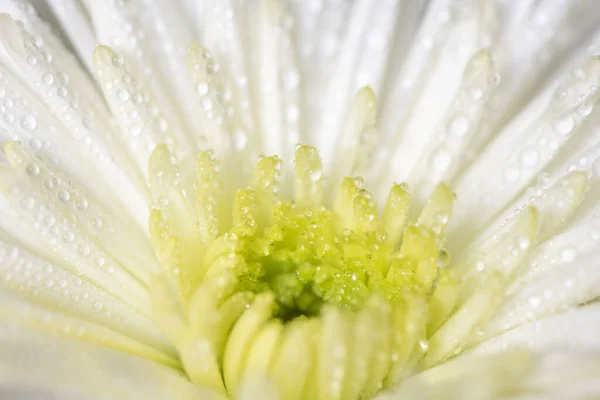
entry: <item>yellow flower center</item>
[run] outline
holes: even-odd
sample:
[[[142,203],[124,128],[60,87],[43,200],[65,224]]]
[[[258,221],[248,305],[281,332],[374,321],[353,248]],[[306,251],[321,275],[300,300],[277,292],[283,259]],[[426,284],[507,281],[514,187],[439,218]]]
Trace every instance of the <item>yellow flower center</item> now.
[[[150,185],[157,207],[151,213],[150,226],[153,242],[165,272],[155,283],[153,292],[154,308],[158,319],[177,345],[184,369],[193,382],[235,397],[243,383],[265,378],[273,383],[282,398],[350,399],[371,397],[384,387],[390,387],[419,367],[427,346],[427,340],[449,316],[457,297],[455,284],[448,268],[449,257],[443,248],[445,227],[452,211],[453,194],[444,184],[439,185],[416,220],[409,220],[409,194],[405,185],[393,185],[381,214],[361,178],[342,178],[331,209],[324,205],[321,159],[315,148],[298,145],[295,162],[294,200],[278,199],[278,180],[283,163],[276,156],[259,158],[251,184],[235,192],[231,213],[220,201],[219,164],[212,151],[202,152],[197,163],[195,200],[178,189],[179,174],[166,147],[158,146],[150,160]]]

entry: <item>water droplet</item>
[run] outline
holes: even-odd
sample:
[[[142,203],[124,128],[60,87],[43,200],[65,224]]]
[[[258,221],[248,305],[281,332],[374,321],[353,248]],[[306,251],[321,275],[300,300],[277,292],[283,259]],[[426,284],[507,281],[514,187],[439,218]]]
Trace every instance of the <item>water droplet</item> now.
[[[27,116],[22,116],[20,119],[20,125],[22,129],[29,132],[34,131],[37,125],[37,121],[36,120],[33,116],[29,115]]]
[[[540,296],[534,295],[530,297],[529,297],[528,301],[531,306],[535,308],[539,307],[540,306],[542,302],[542,298]]]
[[[283,84],[285,89],[290,90],[296,89],[298,86],[300,82],[300,76],[298,72],[294,69],[290,69],[283,74],[282,79]]]
[[[536,166],[539,160],[539,156],[537,150],[533,148],[531,149],[524,150],[520,157],[521,165],[525,168],[532,168]]]
[[[575,125],[575,121],[573,117],[574,116],[568,115],[567,116],[556,121],[554,128],[557,133],[563,135],[567,135],[571,133]]]
[[[118,68],[122,66],[124,60],[122,55],[120,54],[116,54],[112,59],[112,65]]]
[[[87,200],[85,199],[77,199],[76,204],[76,209],[79,211],[83,212],[87,209],[89,205]]]
[[[235,150],[239,151],[243,150],[246,146],[248,140],[246,135],[244,131],[240,130],[236,130],[233,137]]]
[[[577,109],[577,113],[581,116],[586,116],[590,114],[592,112],[594,104],[591,102],[587,102],[583,104]]]
[[[75,239],[75,234],[72,232],[66,232],[63,236],[63,238],[64,242],[68,243],[72,243]]]
[[[42,79],[43,83],[49,86],[53,84],[54,80],[54,79],[53,75],[49,73],[45,73],[42,77]]]
[[[69,192],[65,190],[62,190],[58,192],[58,198],[63,202],[68,202],[70,199],[70,194]]]
[[[196,84],[196,92],[201,96],[203,96],[207,94],[209,89],[209,87],[207,83],[205,82],[200,82]]]
[[[91,250],[89,245],[83,244],[78,247],[78,254],[83,257],[87,257],[89,255]]]
[[[26,172],[29,176],[34,177],[38,175],[40,171],[40,168],[35,164],[28,164],[26,167]]]
[[[169,203],[169,199],[165,196],[160,196],[158,199],[158,206],[161,208],[167,207]]]
[[[459,115],[451,119],[449,126],[449,130],[451,134],[458,137],[462,137],[468,132],[469,126],[469,121],[465,116]]]
[[[142,130],[141,126],[136,124],[136,125],[131,126],[130,130],[130,134],[135,137],[140,135],[142,131]]]
[[[164,133],[166,132],[168,128],[168,124],[165,118],[159,117],[156,122],[156,128],[159,132]]]
[[[574,261],[577,256],[577,251],[575,247],[573,246],[566,246],[560,250],[560,256],[563,261],[569,263],[573,261]]]
[[[580,67],[576,67],[572,72],[573,76],[578,79],[581,80],[585,79],[586,75],[584,70]]]
[[[470,92],[471,97],[475,100],[482,98],[483,94],[483,90],[480,88],[473,88]]]
[[[518,168],[512,167],[507,167],[504,172],[504,176],[505,180],[509,182],[513,182],[517,180],[518,179],[520,175],[520,171]]]
[[[452,162],[452,155],[449,150],[444,147],[441,147],[436,150],[433,155],[431,159],[431,163],[433,168],[440,172],[446,171],[450,166]]]
[[[477,261],[475,265],[476,269],[481,272],[482,271],[484,270],[486,266],[484,262],[482,261]]]
[[[531,244],[531,242],[529,238],[527,237],[520,237],[517,239],[518,245],[522,250],[525,250],[529,248]]]
[[[92,223],[92,224],[96,229],[101,230],[103,226],[103,219],[99,217],[97,217]]]
[[[129,100],[130,96],[130,94],[128,90],[126,89],[120,89],[117,94],[117,98],[122,102],[126,102]]]
[[[35,206],[35,200],[31,197],[26,197],[21,203],[22,207],[28,210],[32,210]]]
[[[210,111],[213,107],[213,103],[211,99],[209,98],[204,98],[202,101],[202,106],[205,111]]]

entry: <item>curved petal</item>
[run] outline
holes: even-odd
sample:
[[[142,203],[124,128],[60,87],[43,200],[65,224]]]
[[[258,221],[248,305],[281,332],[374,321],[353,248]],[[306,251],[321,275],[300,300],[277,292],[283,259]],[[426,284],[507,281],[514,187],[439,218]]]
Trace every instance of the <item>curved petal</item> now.
[[[520,326],[487,340],[471,350],[469,353],[480,354],[491,354],[505,351],[512,348],[527,348],[537,351],[541,351],[551,348],[563,348],[574,349],[583,348],[600,351],[600,337],[597,333],[600,329],[600,303],[596,302],[589,305],[568,309],[563,313]]]
[[[117,398],[142,399],[176,398],[181,399],[222,399],[222,397],[192,385],[178,371],[139,357],[87,343],[43,335],[18,325],[1,322],[0,327],[0,393],[27,395],[33,398],[41,394],[46,398],[62,398],[111,399]]]
[[[555,348],[543,353],[532,353],[524,351],[514,351],[488,356],[464,356],[417,375],[403,384],[395,391],[377,396],[378,400],[406,399],[483,400],[511,399],[532,400],[596,398],[600,393],[600,386],[597,381],[600,376],[600,352],[585,348],[575,351],[570,351],[559,348]]]

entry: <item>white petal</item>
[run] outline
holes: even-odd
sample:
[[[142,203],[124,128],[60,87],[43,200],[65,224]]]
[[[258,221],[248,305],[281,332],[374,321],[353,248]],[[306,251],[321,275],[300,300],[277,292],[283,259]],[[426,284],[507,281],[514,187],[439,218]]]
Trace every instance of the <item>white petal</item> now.
[[[60,22],[62,28],[71,41],[79,58],[85,65],[89,72],[93,73],[92,53],[96,43],[93,30],[85,10],[78,0],[47,0],[48,5]]]
[[[496,313],[496,317],[486,323],[477,341],[493,336],[519,325],[536,320],[548,315],[554,314],[593,300],[600,295],[600,271],[598,267],[600,260],[600,253],[597,252],[586,256],[579,257],[576,263],[553,267],[553,272],[544,274],[531,282],[522,285],[516,289],[514,294],[507,298],[502,306]]]
[[[524,109],[519,116],[511,121],[497,137],[469,167],[459,179],[456,188],[458,199],[457,205],[450,228],[451,233],[450,240],[453,246],[458,247],[471,237],[525,187],[550,162],[557,150],[573,135],[577,134],[582,124],[589,118],[589,114],[581,113],[581,109],[596,102],[599,96],[598,84],[600,80],[600,57],[591,57],[573,70],[561,71],[562,85],[555,92],[552,88],[541,93],[534,102]],[[457,232],[458,227],[468,221],[469,227],[468,232]]]
[[[423,372],[408,380],[397,389],[389,393],[384,393],[376,398],[380,400],[404,399],[493,400],[509,398],[523,400],[573,399],[596,398],[600,392],[600,385],[598,385],[599,357],[600,353],[589,349],[570,351],[558,348],[545,352],[532,354],[522,351],[514,351],[488,356],[466,356],[455,359],[430,370]]]
[[[300,101],[300,75],[296,61],[291,33],[292,21],[281,0],[261,0],[258,5],[247,4],[246,8],[250,41],[246,42],[250,52],[249,65],[251,65],[249,79],[258,131],[262,139],[262,148],[265,153],[271,155],[276,154],[285,159],[289,159],[294,145],[300,141],[302,111]]]
[[[151,275],[157,272],[159,267],[151,246],[144,231],[139,230],[128,218],[115,214],[112,207],[105,207],[90,193],[71,179],[68,175],[44,161],[40,156],[25,149],[14,143],[7,143],[5,147],[5,153],[17,179],[21,194],[29,202],[32,196],[45,200],[48,208],[57,210],[59,214],[67,217],[93,241],[113,257],[131,273],[145,284],[149,283]]]
[[[490,40],[486,18],[491,2],[462,1],[453,3],[440,0],[430,3],[425,17],[409,51],[401,73],[390,83],[394,88],[384,104],[381,118],[383,131],[392,134],[389,159],[384,167],[384,180],[407,181],[410,185],[410,173],[434,136],[435,131],[434,127],[442,122],[441,113],[448,109],[460,86],[461,76],[470,57],[479,49],[490,44],[485,42]]]
[[[61,69],[61,64],[53,59],[58,56],[44,45],[43,41],[25,31],[19,23],[14,21],[8,15],[3,15],[0,20],[2,32],[2,53],[0,57],[0,72],[5,78],[2,83],[3,105],[7,111],[0,123],[5,130],[0,141],[17,140],[50,158],[53,163],[62,165],[67,171],[106,204],[123,208],[145,226],[145,201],[140,180],[131,180],[128,174],[131,170],[123,153],[113,142],[112,128],[109,124],[109,114],[100,98],[87,92],[72,69]]]
[[[63,312],[108,328],[160,350],[166,354],[174,356],[174,351],[167,338],[162,332],[151,320],[135,311],[129,306],[103,290],[78,276],[38,258],[21,248],[0,241],[0,284],[4,290],[8,289],[31,301],[49,309],[59,310]]]
[[[37,304],[33,301],[14,291],[0,288],[0,313],[3,321],[15,323],[40,332],[57,337],[65,337],[71,340],[79,340],[97,344],[109,348],[132,354],[162,363],[169,366],[178,367],[180,362],[175,357],[153,347],[91,321],[53,310]]]
[[[499,21],[498,31],[499,36],[493,50],[501,81],[493,102],[494,112],[490,116],[489,124],[493,133],[519,111],[543,86],[548,84],[547,79],[557,69],[577,58],[573,53],[577,45],[584,42],[597,31],[600,18],[597,12],[591,12],[592,3],[586,0],[576,0],[567,2],[555,1],[510,1],[497,2]],[[486,141],[484,137],[480,144]]]
[[[48,181],[40,181],[24,179],[20,176],[23,170],[18,171],[2,169],[0,182],[3,195],[0,199],[0,209],[3,216],[2,224],[9,233],[34,252],[58,265],[63,266],[70,271],[81,275],[148,315],[149,314],[148,293],[146,287],[123,267],[83,230],[76,217],[57,204],[71,201],[77,197],[73,189],[69,187],[69,181],[53,177]],[[97,215],[92,221],[97,228],[103,229],[103,215]],[[32,164],[30,171],[34,173],[42,168]],[[82,197],[79,204],[80,209],[86,199]],[[59,191],[53,192],[55,186]],[[137,263],[130,266],[136,268]],[[90,196],[88,202],[93,202]]]
[[[193,116],[193,87],[184,83],[188,78],[185,55],[193,39],[185,24],[178,23],[178,7],[163,7],[160,2],[144,1],[122,2],[114,0],[100,2],[90,0],[85,4],[92,20],[96,33],[96,38],[99,43],[109,46],[116,52],[122,54],[125,62],[132,67],[131,79],[139,79],[138,84],[144,82],[145,92],[149,95],[168,122],[170,134],[178,145],[196,147],[196,135],[202,130]],[[122,65],[117,65],[116,71],[122,70]],[[156,41],[165,45],[155,46]],[[115,83],[120,82],[122,77],[118,75],[119,80]],[[129,93],[132,98],[135,93]]]
[[[256,106],[251,103],[251,97],[249,81],[253,52],[246,51],[252,43],[253,37],[248,31],[249,27],[249,14],[246,9],[248,2],[239,2],[232,0],[208,0],[206,1],[184,1],[182,6],[189,8],[188,14],[193,19],[197,34],[197,39],[201,41],[202,45],[212,53],[219,64],[220,75],[229,83],[233,98],[237,98],[239,105],[237,111],[242,127],[240,131],[234,133],[234,147],[241,150],[246,146],[251,147],[251,153],[260,154],[261,137],[255,126]]]
[[[535,322],[520,326],[487,340],[472,350],[473,354],[489,354],[501,352],[513,348],[528,348],[538,351],[554,348],[568,348],[573,349],[582,348],[600,351],[600,337],[597,333],[600,329],[600,303],[593,303],[578,308],[570,309],[561,314],[542,319]]]
[[[369,27],[369,22],[378,11],[369,0],[358,0],[353,4],[344,27],[343,40],[338,45],[339,49],[332,73],[327,84],[326,96],[319,114],[317,125],[311,129],[314,133],[317,145],[325,161],[331,160],[335,145],[341,130],[344,114],[349,106],[349,100],[357,89],[354,82],[355,72],[360,59],[363,39]],[[389,7],[389,4],[384,4],[384,7]]]
[[[65,398],[108,399],[112,398],[145,399],[171,398],[184,399],[221,399],[221,397],[192,385],[175,370],[160,365],[151,361],[120,352],[87,343],[42,335],[16,325],[8,324],[4,322],[0,328],[1,345],[0,352],[0,394],[5,390],[9,393],[30,394],[34,397],[38,393],[55,396],[50,398]]]
[[[0,12],[5,12],[12,16],[16,20],[22,21],[27,31],[34,34],[37,42],[42,44],[53,56],[53,61],[56,65],[58,70],[68,73],[70,82],[81,92],[83,96],[89,99],[100,99],[98,90],[90,76],[80,65],[77,59],[72,53],[64,44],[51,25],[39,17],[31,3],[26,0],[5,0],[0,5]],[[87,57],[91,57],[90,53]]]
[[[472,151],[469,146],[474,137],[479,134],[491,94],[496,87],[494,69],[491,54],[487,51],[483,50],[476,53],[468,62],[463,75],[461,84],[438,126],[435,128],[436,132],[435,136],[426,147],[408,177],[414,188],[413,201],[417,204],[422,204],[440,181],[451,185],[455,178],[467,161],[466,152]]]
[[[141,72],[130,66],[129,59],[105,46],[98,46],[94,53],[94,65],[106,100],[123,133],[122,142],[128,150],[137,167],[138,173],[147,178],[147,161],[155,146],[162,143],[175,147],[177,156],[185,159],[190,157],[190,152],[195,148],[173,120],[166,118],[162,110],[155,102],[155,98],[146,83],[146,79]]]

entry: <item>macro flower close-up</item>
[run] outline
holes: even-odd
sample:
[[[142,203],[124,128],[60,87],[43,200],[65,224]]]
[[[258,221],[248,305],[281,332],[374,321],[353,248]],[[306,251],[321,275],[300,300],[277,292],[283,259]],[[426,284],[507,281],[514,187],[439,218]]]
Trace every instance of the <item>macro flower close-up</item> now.
[[[0,0],[0,399],[315,399],[319,400],[388,399],[600,399],[600,104],[600,4],[594,0]]]

